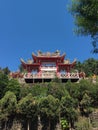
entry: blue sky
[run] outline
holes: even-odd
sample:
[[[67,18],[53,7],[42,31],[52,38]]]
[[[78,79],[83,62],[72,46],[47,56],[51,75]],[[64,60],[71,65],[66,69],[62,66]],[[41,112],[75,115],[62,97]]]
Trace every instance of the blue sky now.
[[[93,54],[90,52],[92,49],[91,43],[91,39],[88,37],[77,37],[74,33],[73,31],[75,26],[74,27],[74,22],[73,18],[67,9],[69,1],[71,0],[0,0],[0,67],[4,68],[8,66],[11,71],[17,71],[20,64],[20,58],[22,58],[25,60],[32,58],[31,56],[32,52],[36,53],[39,49],[40,50],[44,52],[53,52],[59,49],[61,53],[65,52],[66,54],[66,58],[71,60],[72,61],[76,58],[77,60],[82,62],[87,59],[92,57],[93,58],[97,59],[98,55],[98,54]]]

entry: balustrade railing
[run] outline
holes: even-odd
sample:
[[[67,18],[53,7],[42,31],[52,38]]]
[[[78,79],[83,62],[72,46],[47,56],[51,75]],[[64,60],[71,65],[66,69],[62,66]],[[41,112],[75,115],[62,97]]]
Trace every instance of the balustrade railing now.
[[[28,73],[24,75],[24,78],[55,78],[55,74],[46,73],[38,74],[30,74]]]
[[[42,78],[55,78],[55,74],[50,74],[46,73],[48,74],[42,74]]]
[[[56,76],[55,73],[48,73],[36,74],[26,73],[24,76],[24,78],[55,78]],[[68,79],[73,78],[79,78],[79,73],[70,73],[62,74],[58,73],[60,74],[56,77],[60,78],[70,78]]]
[[[79,78],[79,73],[67,73],[65,74],[60,74],[60,78]]]
[[[56,67],[52,66],[54,67],[50,66],[52,67],[47,67],[43,66],[39,69],[44,70],[56,70]]]

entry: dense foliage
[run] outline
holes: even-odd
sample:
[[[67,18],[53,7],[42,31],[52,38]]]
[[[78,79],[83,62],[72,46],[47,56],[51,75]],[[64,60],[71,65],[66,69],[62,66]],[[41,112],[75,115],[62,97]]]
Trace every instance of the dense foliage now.
[[[92,45],[93,43],[94,51],[92,52],[97,53],[98,53],[98,0],[72,0],[72,3],[70,7],[70,10],[75,19],[75,23],[77,28],[76,28],[75,32],[76,30],[76,34],[84,35],[88,36],[86,35],[90,35],[93,40]]]
[[[86,130],[90,130],[92,124],[89,124],[88,119],[90,116],[91,112],[97,109],[98,107],[98,78],[96,83],[93,83],[91,78],[90,76],[90,80],[88,79],[84,79],[82,80],[78,83],[71,83],[70,81],[66,83],[62,83],[58,80],[56,79],[52,82],[48,83],[32,84],[20,84],[17,79],[10,79],[7,74],[5,74],[2,70],[0,73],[0,129],[3,130],[17,130],[17,128],[21,130],[37,130],[38,128],[41,130],[69,130],[70,128],[74,128],[77,130],[81,130],[81,128],[83,128],[87,127]],[[88,69],[89,72],[88,75],[92,76],[95,72],[93,68],[93,67],[97,70],[97,65],[98,61],[93,59],[88,59],[88,60],[82,63],[77,63],[77,67],[81,67],[80,72],[82,68],[83,72],[84,71]],[[98,75],[98,74],[96,70],[96,75]],[[91,64],[91,69],[90,67]],[[89,70],[92,69],[91,71]]]
[[[80,73],[81,71],[85,72],[86,76],[89,77],[87,76],[91,76],[95,75],[93,74],[98,75],[98,60],[95,60],[94,58],[90,58],[86,60],[81,63],[82,62],[78,61],[75,67]]]

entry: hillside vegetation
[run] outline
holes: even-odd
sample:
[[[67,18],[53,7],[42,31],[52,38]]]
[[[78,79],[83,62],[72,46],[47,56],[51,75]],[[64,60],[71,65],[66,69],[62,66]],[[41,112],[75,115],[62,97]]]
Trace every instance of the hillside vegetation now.
[[[79,83],[71,83],[70,81],[66,83],[61,83],[59,79],[55,79],[54,81],[49,83],[33,84],[20,84],[17,79],[9,79],[8,73],[10,72],[8,68],[2,69],[1,68],[0,75],[0,130],[67,130],[71,129],[80,130],[92,130],[92,126],[97,127],[97,123],[93,124],[92,118],[91,117],[91,113],[93,112],[97,112],[98,110],[98,76],[97,78],[98,72],[98,61],[93,59],[89,59],[83,63],[78,62],[76,68],[77,69],[87,72],[88,79],[84,79],[79,81]],[[92,78],[93,74],[96,74],[96,83],[92,83]]]

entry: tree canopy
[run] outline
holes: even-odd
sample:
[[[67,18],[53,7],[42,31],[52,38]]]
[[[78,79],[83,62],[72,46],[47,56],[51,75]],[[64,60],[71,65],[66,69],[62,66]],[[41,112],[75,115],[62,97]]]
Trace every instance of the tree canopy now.
[[[63,130],[72,128],[77,130],[82,127],[85,128],[85,123],[88,124],[88,120],[86,119],[90,118],[92,111],[98,111],[98,60],[96,60],[92,58],[90,58],[82,63],[78,62],[76,66],[77,66],[76,69],[80,68],[79,72],[83,71],[87,74],[87,78],[83,79],[82,79],[77,83],[68,82],[66,83],[57,82],[57,79],[49,83],[41,83],[31,84],[19,83],[18,80],[9,78],[9,76],[1,70],[0,73],[0,129],[5,130],[5,129],[10,130],[17,130],[19,126],[22,130],[36,130],[40,127],[44,130],[52,130],[61,129]],[[92,81],[92,78],[95,73],[96,77],[96,83]],[[81,123],[84,118],[85,116],[85,120],[80,127],[79,121]],[[90,123],[91,125],[94,123]]]
[[[74,17],[75,18],[75,22],[76,28],[75,30],[76,34],[81,35],[87,36],[90,35],[92,39],[93,39],[92,44],[94,48],[93,53],[98,53],[98,0],[72,0],[72,3],[70,7],[70,11]]]
[[[86,60],[82,63],[78,61],[76,64],[75,68],[80,72],[83,71],[81,72],[85,72],[86,76],[90,76],[94,74],[98,75],[98,60],[92,59],[94,58],[90,58]]]

